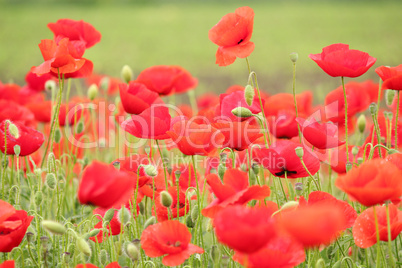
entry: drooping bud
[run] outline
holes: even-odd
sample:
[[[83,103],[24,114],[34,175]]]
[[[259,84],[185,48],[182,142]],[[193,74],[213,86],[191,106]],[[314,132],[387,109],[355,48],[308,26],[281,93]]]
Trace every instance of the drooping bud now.
[[[377,104],[373,102],[372,102],[369,107],[369,110],[372,116],[374,116],[376,114],[377,110]]]
[[[46,185],[50,188],[48,189],[54,190],[56,187],[57,182],[56,177],[53,173],[49,173],[46,175],[46,179],[45,181]]]
[[[43,228],[49,232],[53,234],[62,235],[66,232],[66,228],[61,224],[57,222],[49,220],[43,220],[42,223]]]
[[[223,180],[224,174],[226,170],[226,169],[225,165],[221,163],[221,164],[218,165],[218,175],[221,180]]]
[[[144,165],[144,167],[143,165],[144,171],[148,176],[153,177],[157,176],[158,174],[158,172],[155,166],[151,165]]]
[[[189,228],[193,228],[195,225],[193,221],[192,220],[191,216],[189,214],[186,218],[186,222],[185,222],[187,227]]]
[[[123,206],[119,211],[118,214],[118,218],[121,223],[125,225],[126,224],[130,221],[130,213],[127,208]]]
[[[394,149],[390,149],[388,152],[388,155],[395,154],[395,153],[399,153],[399,151]]]
[[[304,155],[304,151],[303,147],[296,147],[295,150],[296,155],[301,159],[302,159]]]
[[[221,254],[219,248],[215,245],[213,245],[210,252],[210,257],[213,263],[218,263],[219,259]]]
[[[289,56],[291,61],[294,63],[296,63],[298,59],[298,53],[294,52],[292,52]]]
[[[297,201],[289,201],[287,202],[283,205],[282,206],[280,210],[286,210],[294,208],[297,208],[299,204]]]
[[[121,76],[123,81],[127,83],[129,83],[132,79],[133,81],[133,72],[130,66],[126,65],[124,65],[121,71]]]
[[[91,256],[91,249],[87,241],[85,241],[85,239],[81,237],[78,237],[76,243],[76,245],[79,251],[81,251],[84,255],[89,256]]]
[[[137,261],[139,258],[140,253],[138,248],[133,244],[132,243],[128,243],[126,249],[127,254],[133,261]]]
[[[249,117],[253,115],[251,111],[247,108],[243,107],[237,107],[235,108],[231,111],[233,115],[234,115],[238,117],[245,118]]]
[[[109,256],[108,252],[104,249],[103,249],[100,251],[99,260],[102,265],[107,265],[105,264],[109,262]]]
[[[56,82],[52,80],[47,80],[49,81],[46,81],[45,85],[45,89],[51,92],[56,89]]]
[[[191,217],[193,222],[197,222],[196,221],[198,218],[199,214],[199,210],[198,205],[194,205],[191,211]]]
[[[88,88],[87,97],[92,101],[97,97],[99,90],[97,85],[95,84],[93,84]]]
[[[106,212],[103,218],[103,221],[107,221],[110,222],[113,218],[115,213],[115,209],[112,208],[107,211]]]
[[[363,133],[365,131],[366,125],[366,119],[364,114],[361,114],[358,118],[357,123],[358,129],[360,133]]]
[[[254,98],[255,92],[251,85],[247,85],[245,88],[244,95],[244,99],[245,97],[246,103],[250,106],[251,106]]]
[[[143,202],[139,202],[141,203],[138,203],[140,213],[142,214],[140,215],[144,215],[145,213],[145,206]]]
[[[391,106],[393,102],[395,95],[396,92],[393,90],[386,90],[385,92],[385,96],[386,104],[387,106]]]
[[[54,136],[54,141],[55,143],[59,143],[61,139],[62,135],[60,129],[58,128],[56,128]]]
[[[77,134],[81,134],[83,132],[84,128],[84,122],[83,124],[82,120],[80,120],[77,125],[76,128],[76,132]]]
[[[352,153],[355,157],[358,153],[359,151],[359,148],[356,146],[355,145],[352,149]]]
[[[35,204],[37,207],[41,205],[43,200],[43,195],[42,191],[37,191],[35,194],[34,198]]]
[[[89,232],[89,237],[94,237],[98,235],[101,230],[99,229],[94,229]]]
[[[160,194],[160,201],[163,206],[167,208],[169,208],[171,206],[173,201],[172,197],[169,192],[165,191],[162,191]]]
[[[21,147],[19,145],[15,145],[13,148],[14,150],[14,154],[17,156],[19,156],[21,151]]]
[[[145,229],[151,225],[155,224],[156,222],[156,218],[153,216],[151,217],[145,221],[144,225],[144,229]]]

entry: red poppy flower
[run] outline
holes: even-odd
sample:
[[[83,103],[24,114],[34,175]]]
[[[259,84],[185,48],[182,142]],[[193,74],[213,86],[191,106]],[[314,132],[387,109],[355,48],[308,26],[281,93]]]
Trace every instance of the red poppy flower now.
[[[139,190],[142,194],[152,199],[155,198],[153,197],[158,198],[159,193],[164,190],[166,189],[164,170],[161,168],[158,169],[158,174],[153,178],[148,179],[148,180]],[[167,178],[168,182],[171,180],[169,176],[171,175],[167,174]]]
[[[51,122],[51,117],[52,105],[51,101],[45,101],[41,102],[33,102],[26,105],[27,108],[34,114],[35,118],[38,122],[49,123]],[[70,102],[68,106],[69,107],[68,111],[68,125],[72,125],[79,121],[82,115],[83,111],[79,104],[74,102]],[[58,121],[60,126],[66,126],[66,114],[67,110],[66,108],[66,104],[61,104],[59,114],[59,119]]]
[[[370,207],[361,213],[358,217],[353,227],[353,235],[355,243],[358,247],[363,248],[367,248],[377,243],[375,223],[374,216],[374,207]],[[402,213],[394,204],[389,204],[389,214],[391,226],[391,240],[395,240],[402,231]],[[386,206],[375,206],[375,210],[377,215],[380,241],[388,241],[388,232],[387,225]]]
[[[193,165],[189,164],[190,165],[184,164],[180,164],[176,166],[175,165],[172,169],[172,173],[170,174],[175,174],[176,171],[180,171],[179,184],[180,188],[184,190],[186,190],[190,187],[196,187],[196,183],[195,174],[194,170]],[[175,176],[172,176],[171,178],[173,185],[176,185],[176,180]],[[197,171],[197,178],[200,178],[200,175]]]
[[[248,120],[241,122],[237,121],[219,120],[215,123],[211,124],[216,128],[221,131],[221,133],[226,137],[222,145],[223,148],[228,147],[235,150],[241,151],[247,149],[249,146],[251,144],[259,138],[264,135],[260,132],[260,128],[256,122],[255,118],[249,118],[252,120]]]
[[[223,185],[217,174],[209,174],[206,178],[208,184],[216,197],[217,198],[201,211],[205,217],[214,218],[219,211],[228,206],[235,205],[242,205],[252,200],[262,200],[270,195],[270,190],[267,185],[259,186],[257,185],[249,186],[249,181],[247,173],[236,169],[227,169],[223,178]]]
[[[91,84],[95,84],[100,88],[105,88],[103,87],[107,85],[107,94],[111,95],[115,93],[119,90],[119,85],[121,82],[121,80],[117,78],[106,76],[108,75],[101,75],[92,73],[92,75],[86,78],[86,84],[89,86],[93,85]]]
[[[62,38],[66,37],[73,41],[81,41],[85,43],[85,48],[89,48],[99,42],[101,38],[101,33],[94,28],[91,24],[83,21],[84,20],[77,21],[70,19],[60,19],[55,23],[50,23],[46,26],[54,33],[55,40],[57,38]]]
[[[383,203],[386,201],[397,201],[401,197],[402,191],[402,171],[398,169],[395,165],[391,163],[378,158],[366,161],[358,167],[354,168],[344,175],[337,178],[335,185],[343,191],[348,194],[350,198],[366,206],[371,206]]]
[[[1,122],[8,119],[16,123],[19,123],[23,125],[32,127],[36,125],[35,118],[34,114],[27,108],[12,101],[9,101],[0,99],[0,108],[1,106],[0,115],[0,122]]]
[[[147,176],[142,165],[146,165],[150,164],[150,162],[148,156],[144,154],[133,154],[128,157],[122,158],[120,158],[112,162],[113,166],[118,164],[120,168],[120,170],[125,171],[126,171],[132,174],[132,179],[136,178],[135,179],[135,185],[137,185],[136,179],[139,173],[139,179],[138,184],[139,188],[140,188],[146,184],[151,178],[152,177]]]
[[[157,257],[164,256],[162,260],[163,265],[170,266],[177,266],[181,264],[194,253],[198,253],[200,254],[205,253],[203,249],[190,243],[191,239],[191,235],[186,226],[178,221],[165,221],[150,226],[142,232],[141,241],[141,245],[146,255],[152,258]]]
[[[79,264],[74,268],[98,268],[98,267],[92,264],[88,263],[89,264]],[[117,263],[119,262],[113,262],[105,266],[105,268],[121,268],[121,266]]]
[[[201,110],[212,107],[218,104],[219,104],[219,96],[213,93],[206,93],[199,96],[197,98],[197,106],[199,110]]]
[[[402,170],[402,154],[400,153],[393,153],[395,154],[388,155],[385,159],[385,161],[387,161],[394,164],[395,165],[401,170]]]
[[[232,64],[236,59],[236,57],[245,58],[249,56],[253,51],[255,46],[253,42],[250,42],[253,30],[253,26],[254,12],[252,8],[245,6],[246,7],[237,8],[234,13],[230,13],[226,15],[213,27],[209,31],[209,38],[211,41],[219,46],[216,56],[216,63],[220,66],[226,66]]]
[[[10,260],[6,261],[0,264],[0,268],[14,268],[15,266],[15,261],[13,260]]]
[[[154,103],[163,103],[159,96],[156,92],[150,90],[144,85],[140,83],[134,82],[136,81],[131,81],[128,85],[124,83],[119,83],[120,94],[120,98],[125,111],[130,114],[139,114],[148,108]]]
[[[274,221],[271,217],[273,212],[270,208],[262,207],[251,208],[242,206],[233,206],[225,208],[216,214],[213,222],[218,241],[237,251],[250,254],[259,250],[271,240],[275,236],[276,232]]]
[[[383,81],[382,88],[382,90],[389,89],[398,90],[402,90],[402,64],[400,65],[395,67],[391,67],[381,66],[375,69],[376,72],[380,77]]]
[[[315,147],[319,149],[325,149],[337,147],[344,144],[345,142],[339,140],[338,135],[338,128],[335,124],[329,123],[324,123],[320,124],[320,123],[316,121],[314,117],[313,117],[306,120],[302,118],[296,118],[296,120],[300,126],[302,133],[304,138]]]
[[[288,210],[282,213],[280,217],[278,217],[278,224],[287,232],[300,242],[304,247],[308,248],[317,247],[321,245],[328,245],[340,235],[340,233],[346,225],[346,217],[342,208],[335,204],[329,202],[325,202],[320,204],[316,204],[313,206],[301,206],[294,210]]]
[[[156,209],[156,213],[157,219],[159,222],[166,221],[169,219],[168,214],[169,213],[171,219],[172,218],[177,218],[178,214],[177,207],[178,196],[177,192],[177,188],[176,186],[172,186],[168,188],[168,191],[172,198],[172,203],[170,207],[170,212],[167,211],[169,210],[164,206],[162,204],[160,199],[159,192],[156,196],[155,205]],[[179,192],[179,217],[181,217],[188,213],[190,205],[187,198],[186,197],[185,192],[180,189]]]
[[[258,96],[255,95],[251,106],[247,104],[247,103],[244,97],[244,92],[240,91],[236,91],[229,94],[220,94],[220,115],[224,119],[230,118],[228,119],[235,121],[241,120],[245,120],[247,118],[239,117],[235,116],[232,112],[232,110],[238,107],[243,107],[249,109],[253,114],[257,114],[261,112],[261,107]],[[262,100],[263,106],[266,100]]]
[[[336,149],[332,150],[326,155],[321,158],[321,161],[329,161],[329,165],[331,166],[332,170],[339,174],[343,174],[346,173],[346,146],[341,146]],[[357,159],[352,153],[353,147],[355,146],[350,145],[348,146],[349,154],[349,161],[352,163],[356,163]]]
[[[138,138],[152,139],[161,140],[170,138],[167,133],[171,128],[171,117],[169,113],[169,109],[165,106],[159,105],[155,105],[146,109],[138,115],[132,115],[130,119],[128,119],[121,124],[122,128],[127,132]]]
[[[288,178],[295,178],[308,177],[309,175],[303,166],[299,158],[296,154],[295,149],[298,147],[304,147],[300,144],[289,140],[279,140],[271,145],[269,149],[263,148],[254,148],[253,152],[256,161],[260,163],[263,167],[268,169],[274,176],[285,178],[285,171]],[[318,172],[320,165],[319,159],[309,149],[305,148],[304,149],[303,161],[309,172],[313,175]]]
[[[322,49],[322,53],[316,54],[310,54],[309,57],[316,62],[321,69],[329,75],[335,77],[341,76],[344,77],[357,77],[362,75],[376,62],[376,58],[371,57],[368,53],[357,50],[350,50],[349,45],[340,43],[338,44],[333,44]]]
[[[194,88],[198,85],[198,80],[191,75],[188,71],[183,68],[179,66],[171,66],[162,65],[150,67],[142,71],[137,77],[136,82],[142,83],[149,89],[161,95],[168,95],[176,93],[182,93]]]
[[[224,141],[224,135],[218,130],[210,125],[204,124],[198,124],[194,122],[183,119],[175,123],[174,123],[170,131],[167,131],[167,133],[183,154],[188,155],[201,155],[206,156],[212,153],[216,148],[220,148]]]
[[[1,199],[0,202],[0,252],[11,252],[13,248],[18,247],[25,235],[26,231],[32,220],[34,216],[28,216],[27,212],[23,210],[15,210],[11,205]]]
[[[305,261],[305,252],[303,247],[301,244],[291,237],[283,234],[276,236],[269,241],[265,246],[258,251],[251,254],[244,254],[239,252],[235,252],[233,259],[248,268],[258,268],[262,267],[267,268],[291,268],[295,267]]]
[[[357,217],[357,213],[356,212],[351,205],[350,205],[345,201],[337,199],[335,197],[328,193],[320,191],[314,191],[309,194],[308,201],[305,200],[303,196],[300,196],[299,205],[300,207],[307,206],[312,206],[316,205],[327,204],[339,207],[343,213],[345,217],[346,221],[345,222],[345,226],[340,230],[344,230],[348,228],[352,227]]]
[[[44,141],[44,135],[40,132],[32,128],[23,125],[18,122],[12,122],[18,129],[18,138],[12,135],[9,130],[9,123],[7,123],[7,136],[6,134],[7,142],[7,149],[6,154],[14,155],[14,146],[19,145],[21,150],[20,151],[20,156],[26,156],[32,154],[40,148]],[[4,133],[6,121],[3,121],[0,125],[0,137],[4,137],[0,141],[0,150],[5,153],[5,141],[4,139],[5,133]]]
[[[26,88],[29,90],[37,92],[41,92],[41,91],[45,90],[45,85],[48,80],[53,80],[54,82],[55,78],[50,74],[46,74],[38,76],[38,75],[30,71],[26,74],[25,78],[26,84],[27,82]]]
[[[104,208],[109,208],[113,206],[118,206],[127,202],[133,193],[135,186],[135,181],[132,177],[132,175],[127,172],[118,170],[112,165],[105,164],[97,161],[95,161],[88,165],[85,169],[82,176],[78,190],[78,198],[81,204],[92,204]]]

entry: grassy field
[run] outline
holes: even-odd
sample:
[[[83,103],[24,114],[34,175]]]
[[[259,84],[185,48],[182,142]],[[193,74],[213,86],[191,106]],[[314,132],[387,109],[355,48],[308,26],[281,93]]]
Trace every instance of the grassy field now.
[[[354,1],[229,1],[215,2],[211,1],[171,2],[167,1],[135,2],[130,4],[119,1],[113,4],[109,3],[93,1],[86,4],[60,3],[44,1],[38,4],[10,1],[0,1],[0,80],[4,82],[15,81],[22,84],[24,75],[31,66],[41,64],[42,58],[37,45],[41,40],[54,37],[45,25],[60,18],[82,19],[94,25],[102,34],[101,42],[86,52],[85,57],[93,61],[97,72],[118,76],[123,65],[128,63],[136,73],[149,66],[161,64],[173,64],[182,65],[200,80],[200,89],[220,92],[232,84],[245,84],[247,79],[247,69],[245,60],[239,59],[232,65],[226,68],[215,66],[215,54],[217,47],[208,38],[208,31],[224,15],[243,5],[248,5],[255,10],[255,20],[253,37],[256,47],[250,58],[252,68],[257,72],[261,87],[271,92],[290,91],[291,75],[291,65],[288,55],[292,52],[299,52],[298,72],[297,76],[299,89],[314,89],[318,92],[325,92],[340,84],[340,79],[331,78],[324,74],[307,55],[311,53],[319,53],[324,46],[340,42],[350,44],[351,48],[365,51],[378,58],[374,67],[385,65],[393,66],[402,63],[402,30],[400,16],[402,1]],[[373,68],[360,79],[377,78]]]

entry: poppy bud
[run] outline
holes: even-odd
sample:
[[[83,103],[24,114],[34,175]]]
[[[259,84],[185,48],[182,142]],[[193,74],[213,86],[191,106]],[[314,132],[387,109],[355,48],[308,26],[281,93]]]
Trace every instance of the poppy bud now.
[[[388,155],[395,154],[395,153],[399,153],[399,151],[394,149],[390,149],[388,152]]]
[[[55,175],[52,173],[48,173],[46,176],[46,182],[45,180],[46,185],[50,188],[48,189],[54,190],[56,187],[56,183],[57,183]]]
[[[324,268],[326,267],[324,259],[320,258],[316,263],[315,268]]]
[[[130,221],[130,213],[127,208],[123,206],[119,211],[118,214],[118,218],[121,223],[125,225],[126,224]]]
[[[34,198],[35,202],[35,204],[37,207],[41,205],[43,200],[43,193],[41,191],[37,191],[35,194]]]
[[[385,93],[385,98],[387,106],[391,106],[393,102],[395,95],[395,91],[393,90],[386,90]]]
[[[133,72],[130,66],[126,65],[124,65],[121,71],[121,76],[123,81],[127,83],[129,83],[133,78]]]
[[[55,161],[55,157],[53,152],[52,152],[48,154],[47,161],[47,172],[53,172],[53,174],[56,170]]]
[[[81,251],[84,255],[89,256],[91,256],[91,250],[90,246],[86,240],[85,242],[85,239],[81,237],[78,237],[76,243],[76,245],[79,251]]]
[[[352,169],[353,165],[351,162],[347,162],[346,165],[346,172],[348,172]]]
[[[89,232],[89,237],[94,237],[98,235],[100,231],[100,229],[93,229],[93,230]]]
[[[109,262],[109,257],[108,252],[104,249],[103,249],[100,251],[99,260],[102,265],[104,265]]]
[[[220,254],[221,256],[219,248],[215,245],[213,245],[210,252],[210,257],[213,263],[217,263],[219,260]]]
[[[355,145],[352,149],[352,153],[355,157],[358,153],[359,151],[359,148],[356,146]]]
[[[139,213],[140,211],[141,215],[144,215],[145,211],[145,207],[144,203],[140,202],[139,204],[138,202],[139,209]]]
[[[173,201],[172,197],[169,192],[165,191],[162,191],[160,194],[160,201],[163,206],[167,208],[169,208],[171,206]]]
[[[7,120],[9,124],[8,125],[8,129],[11,135],[16,139],[18,139],[20,136],[19,131],[17,126],[11,122],[12,121]]]
[[[84,125],[82,121],[83,120],[80,120],[77,125],[76,128],[76,133],[78,134],[82,133],[84,129]]]
[[[51,92],[56,89],[56,82],[52,80],[49,80],[45,82],[45,89]]]
[[[377,106],[376,103],[372,102],[369,107],[369,110],[372,116],[376,114],[377,110]]]
[[[14,154],[17,156],[19,156],[21,151],[21,147],[19,145],[15,145],[13,148],[14,150]]]
[[[365,114],[361,114],[358,119],[357,122],[358,129],[360,133],[363,133],[365,131],[366,123],[366,119],[364,115]]]
[[[66,231],[66,228],[61,224],[57,222],[48,220],[43,220],[42,223],[43,228],[49,232],[53,234],[63,235]]]
[[[225,174],[226,169],[225,165],[221,164],[219,164],[218,169],[218,174],[221,180],[223,180],[224,172]]]
[[[363,159],[364,158],[361,157],[357,158],[357,161],[358,165],[362,164],[363,163]]]
[[[199,210],[198,205],[196,205],[192,208],[191,213],[191,217],[193,222],[197,222],[196,221],[198,218],[199,214]]]
[[[297,201],[290,201],[288,202],[283,205],[282,206],[280,210],[285,210],[295,208],[297,208],[299,204]]]
[[[97,85],[95,84],[93,84],[88,88],[87,97],[92,101],[97,97],[99,90]]]
[[[139,258],[139,251],[137,247],[133,244],[132,243],[128,243],[128,244],[126,248],[127,255],[134,261],[137,261]]]
[[[298,53],[294,52],[292,52],[289,56],[291,61],[294,63],[296,63],[298,59]]]
[[[296,155],[301,159],[303,158],[304,153],[304,149],[301,147],[296,147],[295,150]]]
[[[247,85],[245,88],[244,95],[244,99],[245,97],[246,103],[250,106],[251,106],[254,98],[255,92],[251,85]]]
[[[186,222],[185,222],[187,227],[189,228],[193,228],[195,226],[193,221],[192,220],[191,216],[189,214],[186,218]]]
[[[107,221],[110,222],[114,216],[115,211],[116,210],[112,208],[107,211],[106,212],[103,218],[103,221]]]
[[[99,84],[101,89],[106,90],[109,88],[110,81],[109,77],[104,77],[100,80]]]
[[[145,229],[151,225],[155,224],[156,222],[156,218],[153,216],[151,217],[145,221],[144,225],[144,229]]]
[[[57,128],[55,131],[54,137],[54,141],[55,143],[59,143],[61,139],[61,131]]]
[[[143,165],[144,171],[146,174],[147,175],[151,177],[154,177],[158,175],[158,172],[155,166],[151,165]]]
[[[235,108],[231,111],[233,115],[234,115],[238,117],[245,118],[249,117],[253,115],[251,111],[247,108],[243,107],[237,107]]]
[[[260,170],[260,166],[256,163],[253,163],[252,166],[252,170],[255,175],[258,175]]]

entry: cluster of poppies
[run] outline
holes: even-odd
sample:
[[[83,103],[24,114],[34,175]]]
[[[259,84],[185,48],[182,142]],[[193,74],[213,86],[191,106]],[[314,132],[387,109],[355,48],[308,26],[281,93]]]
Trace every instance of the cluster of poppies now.
[[[344,78],[360,77],[375,64],[376,59],[364,52],[350,49],[347,44],[334,44],[323,48],[321,53],[309,55],[327,75],[341,78],[342,85],[326,95],[324,105],[313,106],[311,91],[295,94],[282,93],[271,95],[261,90],[252,71],[247,86],[233,85],[222,94],[206,93],[193,99],[198,80],[181,66],[168,65],[152,66],[141,71],[135,79],[129,66],[123,67],[121,79],[93,73],[93,63],[83,57],[85,50],[100,42],[101,34],[88,22],[63,19],[47,25],[54,34],[54,40],[42,40],[39,46],[44,59],[43,63],[31,69],[25,77],[26,85],[0,84],[0,143],[2,154],[19,157],[30,156],[24,167],[25,174],[32,173],[36,166],[43,166],[50,146],[50,156],[61,159],[64,154],[75,156],[59,162],[65,173],[79,178],[78,189],[71,183],[65,183],[63,187],[72,187],[79,203],[96,207],[91,211],[98,221],[90,227],[97,232],[87,239],[101,246],[115,236],[135,230],[127,236],[141,239],[133,250],[142,254],[126,253],[134,261],[144,261],[142,253],[151,258],[161,257],[165,266],[178,266],[187,261],[192,266],[196,261],[207,267],[206,252],[211,250],[211,260],[224,266],[223,252],[232,252],[233,260],[247,267],[294,267],[306,261],[306,250],[323,249],[347,233],[353,235],[355,246],[366,249],[381,241],[393,242],[402,230],[402,213],[400,209],[402,193],[402,156],[398,151],[402,141],[399,117],[400,109],[399,91],[402,87],[402,67],[380,67],[375,70],[383,82],[379,85],[370,80],[344,83]],[[216,55],[216,63],[221,66],[231,65],[238,58],[248,58],[255,48],[252,38],[254,11],[249,7],[242,7],[223,17],[209,32],[209,39],[219,46]],[[0,199],[0,252],[9,252],[20,244],[33,217]],[[89,87],[87,97],[77,96],[62,102],[63,91],[56,96],[61,100],[46,100],[45,89],[49,89],[55,98],[57,87],[63,90],[65,79],[84,78]],[[165,96],[188,93],[193,106],[167,104]],[[131,135],[127,140],[145,141],[141,147],[117,143],[117,153],[108,151],[108,147],[125,135]],[[332,170],[338,174],[335,185],[349,197],[348,202],[332,189]],[[211,230],[214,246],[204,244],[204,237]],[[385,89],[387,109],[378,110]],[[95,148],[84,148],[86,138],[95,143]],[[14,267],[14,261],[5,261],[0,267]],[[372,119],[367,119],[361,114],[369,108]],[[93,264],[79,264],[75,267],[98,267]],[[105,267],[121,267],[117,262],[112,262]],[[48,165],[47,173],[52,174],[56,168]],[[118,103],[114,101],[116,93],[121,97]],[[180,155],[179,161],[174,162],[173,155]],[[348,138],[353,134],[357,138],[352,142]],[[45,148],[41,148],[45,140],[50,141]],[[129,220],[134,229],[127,228]],[[205,230],[206,218],[210,222]],[[221,249],[216,246],[215,235]],[[7,199],[3,189],[2,199]]]

